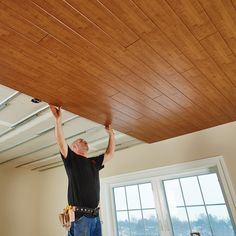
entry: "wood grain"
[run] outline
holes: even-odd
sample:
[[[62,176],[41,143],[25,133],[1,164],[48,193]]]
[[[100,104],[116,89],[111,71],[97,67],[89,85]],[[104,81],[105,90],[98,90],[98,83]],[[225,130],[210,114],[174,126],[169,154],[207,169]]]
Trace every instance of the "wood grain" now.
[[[155,142],[234,121],[236,117],[236,26],[235,1],[224,0],[185,0],[122,0],[118,1],[106,0],[70,0],[64,1],[50,0],[0,0],[0,83],[49,103],[60,105],[65,109],[102,124],[112,122],[115,129],[147,142]]]

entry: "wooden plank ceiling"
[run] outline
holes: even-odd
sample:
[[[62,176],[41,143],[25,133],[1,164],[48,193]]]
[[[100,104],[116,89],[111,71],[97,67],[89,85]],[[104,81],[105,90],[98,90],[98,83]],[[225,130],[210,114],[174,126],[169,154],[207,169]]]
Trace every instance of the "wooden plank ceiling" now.
[[[233,121],[236,117],[236,0],[230,0],[68,0],[64,1],[60,0],[0,0],[0,83],[49,103],[60,105],[65,109],[100,123],[112,122],[115,129],[150,143]]]

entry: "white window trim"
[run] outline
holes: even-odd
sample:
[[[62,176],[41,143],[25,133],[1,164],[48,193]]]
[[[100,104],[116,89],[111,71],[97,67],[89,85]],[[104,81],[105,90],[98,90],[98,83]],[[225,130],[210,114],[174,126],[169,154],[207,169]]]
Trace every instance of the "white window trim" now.
[[[231,181],[229,177],[228,171],[222,156],[215,157],[187,162],[164,167],[149,169],[130,173],[121,175],[114,176],[106,178],[101,178],[101,219],[103,223],[103,235],[106,236],[114,235],[117,235],[116,230],[115,207],[113,197],[112,189],[115,187],[132,184],[135,184],[150,181],[153,185],[160,184],[162,180],[181,176],[186,175],[193,175],[196,170],[197,175],[202,169],[204,174],[209,168],[214,167],[217,169],[220,178],[222,182],[223,188],[234,220],[236,223],[236,195]],[[155,199],[159,199],[161,202],[155,201],[158,212],[158,219],[160,224],[161,236],[170,236],[172,235],[170,223],[168,215],[168,211],[165,199],[163,199],[163,191],[164,191],[162,186],[157,186],[156,190],[154,190],[154,195]]]

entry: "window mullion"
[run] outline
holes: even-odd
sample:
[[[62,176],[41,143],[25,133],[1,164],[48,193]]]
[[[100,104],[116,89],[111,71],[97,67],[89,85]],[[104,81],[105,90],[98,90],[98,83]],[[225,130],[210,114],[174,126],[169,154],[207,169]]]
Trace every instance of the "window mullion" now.
[[[138,187],[139,200],[140,206],[141,210],[140,208],[141,212],[142,219],[144,230],[145,236],[146,234],[146,228],[144,222],[143,212],[143,208],[141,200],[141,196],[140,191],[139,184],[137,185]]]
[[[208,222],[211,232],[212,236],[214,236],[211,224],[209,217],[208,211],[206,205],[202,190],[199,179],[198,175],[197,177],[198,185],[199,185],[200,191],[202,198],[204,206],[204,207],[206,211]]]
[[[162,180],[158,178],[154,178],[156,179],[152,179],[152,185],[154,198],[156,211],[157,215],[158,222],[160,226],[160,232],[161,234],[164,232],[166,236],[166,232],[168,232],[169,235],[173,235],[171,224],[171,221],[169,216],[168,209],[165,198],[164,189],[161,183],[162,183]]]
[[[182,195],[184,204],[185,206],[185,210],[188,222],[189,226],[190,232],[192,232],[192,227],[191,226],[189,217],[186,205],[186,203],[184,195],[183,190],[180,179],[178,177],[178,180],[179,182]]]
[[[130,221],[129,211],[128,204],[128,200],[127,195],[126,186],[124,187],[125,191],[126,203],[127,208],[127,212],[129,223],[129,230],[131,236],[131,232]]]

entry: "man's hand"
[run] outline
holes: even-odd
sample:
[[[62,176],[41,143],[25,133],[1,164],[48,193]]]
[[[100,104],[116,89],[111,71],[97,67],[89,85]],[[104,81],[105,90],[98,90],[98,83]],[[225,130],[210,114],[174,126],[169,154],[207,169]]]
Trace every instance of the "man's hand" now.
[[[61,107],[53,106],[55,105],[50,105],[50,108],[53,115],[56,120],[62,119],[61,118],[62,115],[61,114]]]
[[[111,124],[110,124],[106,126],[105,127],[105,128],[108,134],[110,135],[114,135],[114,134]]]
[[[62,123],[61,125],[62,119],[61,108],[53,105],[50,105],[50,108],[53,115],[55,119],[55,134],[57,143],[59,147],[60,151],[65,159],[66,158],[67,158],[68,151],[68,147],[63,134],[62,127]]]
[[[109,134],[109,138],[108,145],[106,151],[104,155],[104,159],[103,164],[110,160],[114,156],[115,148],[115,140],[114,133],[112,129],[111,125],[107,125],[105,128],[108,134]]]

